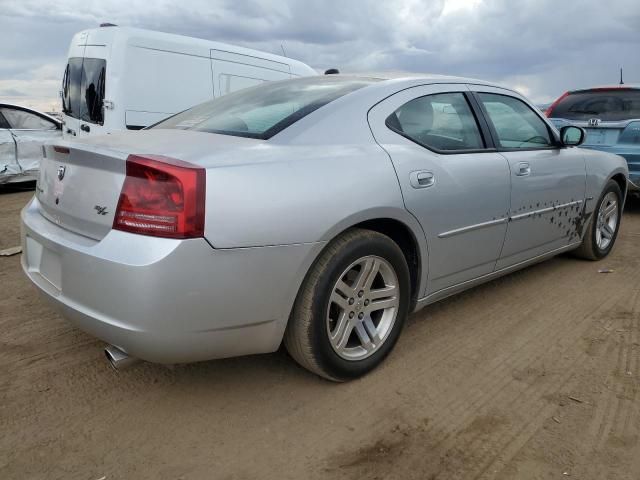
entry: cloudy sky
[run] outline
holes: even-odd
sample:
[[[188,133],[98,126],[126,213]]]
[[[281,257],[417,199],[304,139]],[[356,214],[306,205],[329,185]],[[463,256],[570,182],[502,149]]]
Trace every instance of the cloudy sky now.
[[[106,22],[157,30],[231,43],[280,54],[282,44],[288,56],[300,59],[318,70],[336,66],[343,72],[407,71],[458,75],[493,80],[517,89],[539,103],[551,101],[566,89],[618,82],[618,68],[623,65],[626,82],[640,82],[640,0],[265,0],[58,0],[54,2],[34,0],[0,0],[0,100],[11,101],[48,110],[61,108],[57,97],[70,39],[74,33]]]

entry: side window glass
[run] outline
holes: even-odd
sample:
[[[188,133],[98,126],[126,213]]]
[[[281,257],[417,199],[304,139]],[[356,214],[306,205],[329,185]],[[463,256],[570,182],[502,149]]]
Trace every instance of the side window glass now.
[[[62,86],[62,107],[63,113],[71,117],[76,118],[80,117],[81,80],[82,74],[82,68],[83,58],[74,57],[69,59],[69,61],[65,70]]]
[[[544,122],[530,107],[520,100],[509,96],[496,94],[480,93],[479,97],[493,125],[498,137],[499,147],[513,149],[529,149],[554,147],[554,143],[551,138],[548,127]]]
[[[386,123],[389,128],[428,148],[440,151],[449,151],[483,149],[485,145],[479,130],[476,120],[466,99],[462,93],[442,93],[416,98],[403,105],[387,118]]]
[[[0,129],[9,129],[10,127],[10,126],[0,111]]]
[[[103,104],[105,92],[105,83],[106,61],[102,59],[88,58],[84,58],[82,66],[82,83],[80,103],[80,120],[102,125],[104,120],[103,113]]]
[[[26,129],[49,130],[56,130],[56,124],[44,118],[32,113],[22,110],[4,107],[0,109],[0,112],[9,124],[12,129]]]

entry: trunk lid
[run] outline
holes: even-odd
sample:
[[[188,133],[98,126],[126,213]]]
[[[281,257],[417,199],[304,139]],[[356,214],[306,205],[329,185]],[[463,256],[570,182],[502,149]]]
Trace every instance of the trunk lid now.
[[[584,128],[586,132],[586,138],[583,145],[590,147],[603,147],[621,145],[635,145],[640,148],[640,119],[634,119],[617,121],[579,120],[551,119],[558,128],[568,125],[572,125]]]
[[[126,175],[126,160],[129,154],[143,155],[148,154],[162,155],[207,167],[220,166],[239,163],[239,159],[259,161],[265,146],[264,141],[208,133],[174,130],[150,130],[138,132],[127,132],[86,138],[79,142],[59,142],[46,146],[36,193],[41,214],[47,219],[68,230],[98,240],[102,239],[112,228],[119,197]]]
[[[89,148],[85,145],[70,143],[62,143],[55,146],[49,144],[45,148],[45,157],[41,165],[36,194],[39,202],[41,214],[52,222],[76,233],[98,240],[104,237],[111,229],[120,191],[125,178],[126,154],[108,149]]]
[[[631,145],[640,143],[640,88],[626,85],[610,86],[568,92],[556,101],[549,109],[547,114],[556,126],[574,125],[584,128],[587,134],[584,145],[590,147],[612,147],[620,144]]]

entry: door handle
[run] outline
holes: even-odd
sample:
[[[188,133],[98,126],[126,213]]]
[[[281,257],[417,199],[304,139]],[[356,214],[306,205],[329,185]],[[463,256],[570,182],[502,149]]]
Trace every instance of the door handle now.
[[[518,176],[526,176],[530,175],[531,171],[530,163],[526,162],[520,162],[518,165],[516,172],[517,177]]]
[[[410,182],[413,188],[419,189],[420,188],[426,188],[434,185],[435,181],[435,177],[433,173],[428,171],[415,171],[410,173]]]
[[[84,124],[82,124],[80,128],[81,128],[81,130],[86,132],[90,132],[90,127],[88,125]]]

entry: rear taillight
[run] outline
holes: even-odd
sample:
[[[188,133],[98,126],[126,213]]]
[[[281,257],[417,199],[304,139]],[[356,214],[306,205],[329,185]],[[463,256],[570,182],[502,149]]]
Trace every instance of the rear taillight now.
[[[205,169],[179,160],[157,155],[130,155],[126,162],[126,177],[121,191],[113,225],[113,229],[146,235],[174,238],[190,238],[204,236],[205,192]]]
[[[557,99],[549,106],[545,112],[545,114],[547,118],[552,118],[552,115],[553,111],[562,100],[567,97],[570,93],[571,92],[566,92]]]

